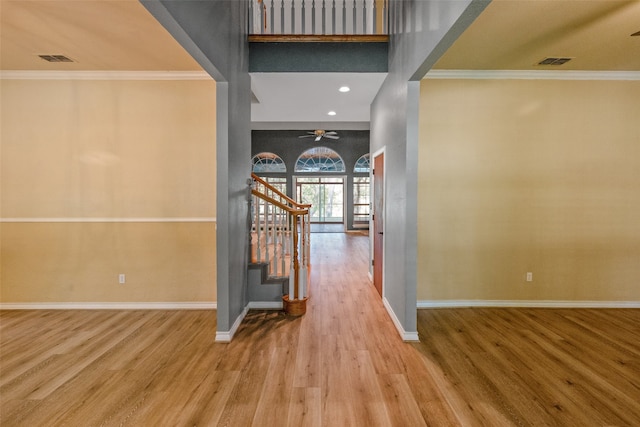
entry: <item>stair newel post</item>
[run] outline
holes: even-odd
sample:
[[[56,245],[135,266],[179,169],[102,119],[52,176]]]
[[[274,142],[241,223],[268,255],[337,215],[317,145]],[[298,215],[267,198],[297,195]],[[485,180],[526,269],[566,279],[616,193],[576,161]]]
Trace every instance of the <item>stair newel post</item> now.
[[[300,283],[299,287],[300,291],[300,299],[307,297],[307,276],[308,272],[307,267],[308,261],[307,256],[307,252],[306,248],[308,243],[308,239],[306,233],[307,222],[306,220],[306,215],[301,215],[301,225],[300,229],[301,237],[301,245],[300,243],[301,256],[300,256],[302,263],[300,278]]]
[[[256,198],[251,191],[255,188],[256,182],[252,179],[248,179],[248,220],[250,233],[249,238],[249,261],[254,263],[255,257],[254,258],[255,249],[256,227],[257,225],[255,219],[256,202],[257,202]]]
[[[298,299],[298,283],[299,277],[298,248],[298,235],[297,230],[298,224],[296,215],[292,215],[292,241],[291,270],[290,274],[289,295],[289,303],[297,299]]]
[[[286,261],[287,235],[286,231],[287,227],[287,212],[283,210],[280,213],[280,227],[278,233],[280,236],[280,256],[282,264],[282,272],[281,276],[285,276]]]
[[[272,243],[273,251],[273,271],[277,276],[278,267],[280,260],[280,253],[278,249],[279,239],[279,222],[281,209],[277,207],[274,207],[274,223],[272,232],[273,238],[273,245]]]
[[[256,242],[255,248],[256,262],[260,263],[261,259],[261,232],[262,228],[260,210],[261,212],[261,204],[263,200],[254,195],[254,206],[255,214],[254,212],[255,217],[254,222],[255,226]]]
[[[277,238],[278,218],[280,209],[276,206],[272,205],[272,214],[271,237],[271,241],[273,250],[272,259],[273,266],[272,270],[275,271],[277,270],[278,260],[278,255],[277,246],[278,242]]]

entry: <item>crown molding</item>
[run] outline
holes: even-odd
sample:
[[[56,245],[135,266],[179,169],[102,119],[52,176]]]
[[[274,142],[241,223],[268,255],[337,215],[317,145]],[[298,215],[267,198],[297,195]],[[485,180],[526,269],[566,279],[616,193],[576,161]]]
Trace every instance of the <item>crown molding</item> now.
[[[204,71],[62,71],[40,70],[6,70],[0,72],[0,79],[5,80],[212,80],[212,77]]]
[[[586,71],[530,70],[444,70],[436,69],[428,72],[424,78],[427,79],[510,79],[533,80],[606,80],[610,81],[615,80],[640,80],[640,71]]]

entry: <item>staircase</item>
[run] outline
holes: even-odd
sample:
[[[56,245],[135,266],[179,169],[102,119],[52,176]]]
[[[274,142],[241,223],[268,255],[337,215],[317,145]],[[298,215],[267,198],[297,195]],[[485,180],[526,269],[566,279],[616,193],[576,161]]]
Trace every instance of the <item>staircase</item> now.
[[[254,174],[252,174],[251,201],[251,262],[248,268],[248,293],[249,299],[254,307],[273,308],[283,306],[287,314],[298,315],[304,314],[308,295],[310,266],[309,259],[309,241],[310,233],[309,210],[310,205],[299,204]]]

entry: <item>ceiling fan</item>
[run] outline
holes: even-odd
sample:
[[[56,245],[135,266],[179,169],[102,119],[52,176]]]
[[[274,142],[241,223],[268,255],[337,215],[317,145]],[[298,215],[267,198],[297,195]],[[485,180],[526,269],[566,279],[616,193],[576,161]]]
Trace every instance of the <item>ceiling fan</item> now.
[[[308,135],[303,135],[298,137],[301,138],[315,137],[315,142],[316,142],[320,141],[324,136],[324,138],[333,139],[339,139],[339,137],[335,131],[315,130],[314,131],[310,131],[309,130]]]

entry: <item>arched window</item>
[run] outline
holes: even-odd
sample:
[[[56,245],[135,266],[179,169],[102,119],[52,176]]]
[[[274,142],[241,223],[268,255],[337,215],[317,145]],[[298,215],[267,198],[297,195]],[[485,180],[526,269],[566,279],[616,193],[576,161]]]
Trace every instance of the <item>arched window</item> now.
[[[263,152],[256,155],[252,158],[252,162],[253,166],[252,169],[253,173],[257,174],[266,173],[286,173],[286,166],[281,158],[277,154],[267,152]]]
[[[353,226],[357,228],[361,227],[365,228],[368,226],[370,210],[370,180],[369,176],[360,176],[353,176],[353,216],[354,222]],[[369,173],[370,171],[370,154],[368,153],[359,158],[356,162],[354,168],[354,174]]]
[[[337,152],[325,147],[314,147],[302,153],[296,162],[295,168],[295,172],[311,173],[316,172],[345,172],[344,162]]]
[[[354,168],[354,173],[369,173],[370,171],[370,154],[368,153],[359,158],[356,162]]]

